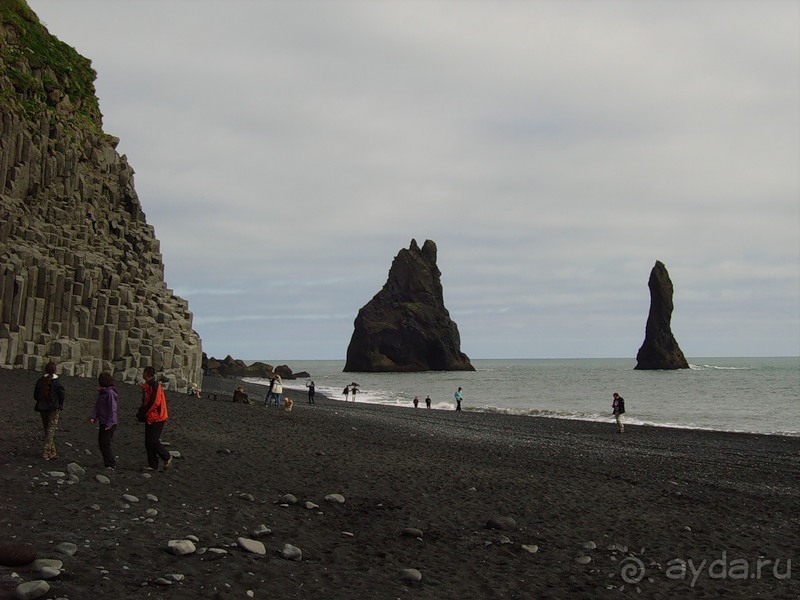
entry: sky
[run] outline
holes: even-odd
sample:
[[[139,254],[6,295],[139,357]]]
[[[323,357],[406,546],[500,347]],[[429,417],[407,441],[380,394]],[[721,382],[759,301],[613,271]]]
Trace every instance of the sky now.
[[[161,244],[168,286],[187,301],[208,355],[279,363],[295,359],[344,359],[357,312],[384,286],[393,258],[414,239],[436,241],[446,307],[460,330],[462,351],[472,358],[635,357],[643,341],[650,300],[647,281],[657,259],[665,264],[675,288],[672,330],[686,357],[800,356],[800,2],[792,1],[424,1],[69,0],[27,0],[50,32],[92,60],[105,131],[122,139],[117,149],[134,167],[136,192]]]

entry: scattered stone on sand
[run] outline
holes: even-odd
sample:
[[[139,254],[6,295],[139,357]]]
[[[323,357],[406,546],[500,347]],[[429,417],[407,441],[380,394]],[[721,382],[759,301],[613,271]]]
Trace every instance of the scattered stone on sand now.
[[[183,458],[180,452],[176,450],[168,450],[169,454],[174,458],[179,459]]]
[[[46,474],[51,477],[56,478],[62,478],[66,477],[66,473],[62,471],[50,471]]]
[[[216,560],[224,556],[229,554],[228,550],[221,548],[212,547],[207,549],[205,553],[206,555],[206,560]]]
[[[46,567],[40,568],[39,573],[42,578],[46,580],[52,579],[61,576],[61,568]]]
[[[41,597],[47,594],[50,590],[50,586],[45,580],[37,580],[33,581],[27,582],[18,585],[15,590],[15,596],[20,600],[33,600]]]
[[[292,494],[285,494],[279,498],[279,504],[286,505],[292,505],[296,504],[298,500],[297,497]]]
[[[69,542],[61,542],[54,547],[54,550],[59,553],[69,556],[73,556],[77,551],[77,545],[73,543]]]
[[[243,549],[248,552],[261,555],[266,555],[266,549],[263,543],[257,540],[254,540],[249,538],[239,537],[237,540],[237,544]]]
[[[169,540],[167,544],[167,550],[172,554],[180,556],[195,553],[196,549],[195,543],[188,539],[183,539],[179,540]]]
[[[498,529],[506,531],[511,531],[517,529],[517,524],[514,518],[510,517],[497,517],[491,518],[486,522],[486,528],[493,529]]]
[[[153,494],[149,493],[145,496],[147,500],[154,502],[158,502],[159,500],[157,496]]]
[[[281,557],[287,560],[300,561],[302,560],[302,550],[297,547],[287,543],[285,544],[280,552]]]
[[[309,501],[306,501],[304,505],[305,509],[311,510],[318,509],[319,505]]]
[[[522,547],[521,548],[529,553],[533,554],[538,553],[539,549],[538,545],[534,544],[524,544],[520,546]]]
[[[510,538],[504,535],[500,535],[497,540],[498,545],[499,544],[504,545],[512,543],[510,539]]]
[[[171,581],[176,582],[180,582],[184,580],[186,575],[178,573],[174,573],[172,574],[167,574],[165,577]]]
[[[97,511],[101,510],[101,508],[99,504],[93,504],[88,507],[88,508],[92,510]]]
[[[154,582],[156,585],[165,586],[169,586],[173,585],[173,581],[170,580],[164,577],[160,577],[156,579],[155,578]]]
[[[248,493],[243,493],[238,497],[241,499],[250,502],[254,502],[255,500],[254,496],[252,494]]]
[[[194,535],[190,534],[190,535],[185,536],[184,540],[185,539],[189,540],[196,544],[200,541],[198,537]]]
[[[325,496],[325,500],[332,503],[339,504],[345,504],[345,499],[343,495],[336,493],[333,494],[329,494]]]
[[[592,562],[592,558],[589,556],[585,555],[581,555],[576,558],[575,561],[577,564],[586,565]]]
[[[36,554],[33,548],[30,544],[19,542],[0,542],[0,565],[11,567],[23,566],[32,563],[36,558]]]
[[[139,502],[139,498],[133,495],[129,494],[124,494],[122,497],[123,500],[128,503],[137,503]]]
[[[412,568],[406,568],[401,571],[400,577],[403,582],[410,583],[416,583],[422,580],[422,575],[420,571],[416,569]]]
[[[588,541],[582,544],[582,548],[586,550],[593,550],[597,548],[596,542],[592,541]]]
[[[77,463],[73,462],[67,465],[67,472],[74,475],[79,477],[83,477],[86,473],[85,469]]]
[[[402,529],[401,534],[403,536],[407,536],[417,538],[423,538],[423,533],[421,529],[410,527]]]
[[[158,510],[153,508],[149,508],[145,510],[145,515],[149,517],[154,517],[158,515]]]
[[[271,534],[272,532],[265,524],[261,524],[255,528],[251,533],[252,537],[262,537]]]
[[[345,537],[354,537],[354,533],[347,531],[343,531],[342,534]]]
[[[63,562],[61,560],[53,559],[36,559],[33,564],[34,569],[39,570],[39,571],[44,568],[47,567],[58,569],[60,570],[63,566]]]

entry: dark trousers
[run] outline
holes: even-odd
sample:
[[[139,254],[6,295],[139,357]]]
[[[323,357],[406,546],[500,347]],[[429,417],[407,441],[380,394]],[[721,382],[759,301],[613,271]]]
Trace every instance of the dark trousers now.
[[[169,453],[161,443],[160,439],[166,420],[145,425],[145,446],[147,454],[148,466],[154,469],[158,469],[158,458],[161,458],[164,462],[168,461],[171,455]]]
[[[113,425],[110,429],[106,429],[106,425],[100,424],[98,436],[98,444],[103,457],[105,467],[115,467],[115,459],[111,445],[114,433],[117,426]]]

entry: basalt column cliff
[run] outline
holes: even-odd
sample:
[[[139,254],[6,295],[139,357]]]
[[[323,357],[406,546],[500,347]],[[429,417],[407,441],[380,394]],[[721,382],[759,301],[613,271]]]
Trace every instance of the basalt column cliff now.
[[[671,318],[673,310],[673,284],[663,263],[657,261],[651,272],[648,284],[650,290],[651,302],[646,328],[645,339],[637,355],[637,364],[635,369],[644,370],[664,370],[689,368],[688,363],[677,343],[671,331]]]
[[[413,239],[409,248],[401,250],[393,261],[386,284],[359,312],[354,324],[355,328],[347,352],[345,371],[380,372],[410,372],[436,370],[463,371],[475,370],[467,356],[460,351],[460,338],[456,324],[451,320],[443,301],[443,292],[440,280],[441,273],[437,266],[437,247],[433,241],[427,239],[421,250]]]
[[[23,0],[4,0],[0,6],[0,108],[3,114],[0,123],[0,366],[40,370],[48,360],[55,360],[64,374],[93,377],[104,371],[112,371],[118,381],[134,382],[141,377],[141,368],[151,364],[164,374],[170,389],[185,389],[188,383],[201,381],[202,348],[187,304],[165,285],[162,258],[153,228],[148,225],[133,185],[133,170],[115,150],[118,140],[102,131],[102,119],[94,89],[95,74],[90,62],[69,46],[52,37]]]

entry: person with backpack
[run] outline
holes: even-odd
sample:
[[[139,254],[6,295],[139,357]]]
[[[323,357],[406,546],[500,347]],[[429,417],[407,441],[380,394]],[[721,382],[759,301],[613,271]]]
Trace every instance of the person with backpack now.
[[[63,410],[65,399],[65,389],[56,372],[56,364],[51,361],[45,366],[45,375],[37,380],[34,391],[35,410],[40,413],[44,430],[44,445],[42,457],[46,460],[51,460],[57,457],[57,453],[54,439],[57,428],[61,410]]]
[[[145,424],[145,447],[147,454],[148,465],[144,470],[149,471],[158,470],[159,458],[164,462],[163,469],[167,470],[172,466],[173,460],[172,456],[161,443],[160,438],[168,416],[166,398],[162,386],[156,380],[156,372],[152,365],[144,368],[143,374],[145,381],[142,386],[143,393],[141,406],[137,414],[137,419]]]
[[[624,400],[617,392],[613,393],[612,408],[612,415],[614,415],[618,428],[618,433],[624,433],[624,424],[622,421],[622,416],[625,412],[625,405]]]

